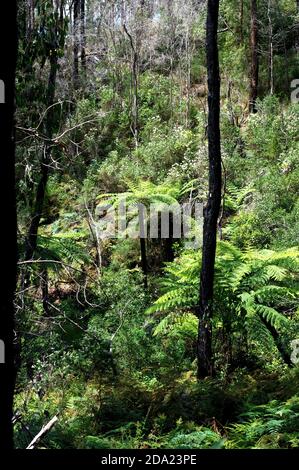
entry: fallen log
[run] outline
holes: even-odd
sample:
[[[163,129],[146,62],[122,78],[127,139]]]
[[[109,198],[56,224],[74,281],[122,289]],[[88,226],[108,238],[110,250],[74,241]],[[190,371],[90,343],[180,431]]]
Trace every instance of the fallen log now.
[[[46,434],[51,430],[58,420],[58,418],[59,417],[55,416],[44,426],[43,426],[39,433],[36,435],[27,447],[26,449],[34,449],[37,444],[38,444],[42,437]]]

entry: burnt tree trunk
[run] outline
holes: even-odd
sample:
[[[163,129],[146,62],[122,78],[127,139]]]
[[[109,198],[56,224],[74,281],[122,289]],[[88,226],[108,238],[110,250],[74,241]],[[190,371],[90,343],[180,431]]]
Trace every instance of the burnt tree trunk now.
[[[256,112],[256,102],[258,95],[258,88],[259,70],[258,47],[258,34],[257,11],[257,0],[251,0],[251,24],[250,37],[251,59],[250,82],[249,107],[249,111],[252,113]]]
[[[222,186],[221,169],[220,128],[220,85],[219,62],[217,38],[218,21],[219,13],[219,0],[208,0],[207,29],[206,49],[207,57],[208,89],[208,106],[209,110],[208,121],[209,170],[209,194],[207,203],[204,213],[203,245],[202,252],[202,264],[200,280],[200,299],[196,311],[199,318],[199,324],[197,348],[198,370],[198,378],[203,378],[212,375],[213,371],[212,356],[212,331],[211,326],[214,276],[214,270],[216,250],[217,224],[221,203],[221,190]]]
[[[0,198],[2,202],[1,215],[3,223],[2,238],[2,247],[7,257],[8,265],[2,264],[2,277],[0,285],[0,320],[1,324],[0,331],[1,349],[0,368],[0,449],[13,449],[13,431],[12,427],[13,407],[13,399],[16,373],[14,343],[14,299],[16,284],[17,254],[17,243],[16,236],[17,232],[16,215],[15,174],[14,112],[15,72],[17,47],[16,0],[11,0],[2,4],[2,12],[3,20],[8,26],[7,30],[2,27],[0,33],[0,42],[1,54],[0,69],[1,91],[0,118],[1,151],[0,166]]]

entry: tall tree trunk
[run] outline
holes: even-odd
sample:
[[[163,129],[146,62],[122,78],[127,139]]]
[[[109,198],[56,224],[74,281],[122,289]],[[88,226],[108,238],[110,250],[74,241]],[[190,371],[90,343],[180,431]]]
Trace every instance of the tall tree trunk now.
[[[147,259],[146,246],[146,242],[145,238],[140,238],[140,245],[141,261],[141,265],[144,278],[144,286],[147,290],[148,284],[148,279],[147,281],[148,271]]]
[[[202,253],[202,264],[200,282],[200,300],[196,312],[199,318],[199,325],[197,349],[198,367],[198,378],[203,378],[213,374],[212,353],[212,336],[211,325],[213,293],[214,271],[216,248],[217,228],[217,224],[221,203],[221,190],[222,186],[221,175],[220,123],[220,81],[217,36],[219,9],[219,0],[208,0],[207,29],[207,39],[206,43],[207,61],[208,85],[208,105],[209,109],[208,124],[209,166],[209,194],[207,203],[204,214],[203,244]]]
[[[274,91],[274,77],[273,56],[273,28],[271,15],[271,11],[272,5],[271,0],[268,0],[268,27],[269,33],[268,31],[269,39],[269,89],[270,95],[273,95]]]
[[[3,20],[8,26],[7,30],[2,27],[0,31],[0,46],[1,50],[0,77],[5,90],[4,103],[0,103],[0,124],[1,146],[0,171],[0,198],[2,202],[1,216],[3,221],[2,240],[2,248],[9,261],[9,266],[2,265],[2,277],[0,285],[0,316],[1,326],[0,330],[1,352],[5,355],[1,359],[0,370],[0,449],[11,449],[13,445],[13,431],[12,427],[13,405],[13,400],[16,370],[14,356],[14,297],[16,285],[17,243],[16,237],[17,231],[16,216],[15,171],[14,116],[15,69],[17,48],[16,1],[11,0],[1,5]]]
[[[51,159],[51,155],[52,147],[50,142],[53,136],[54,116],[53,104],[54,102],[56,86],[57,66],[58,58],[56,54],[51,56],[50,63],[50,70],[48,84],[46,101],[48,110],[45,128],[45,133],[48,141],[46,143],[41,162],[41,174],[35,198],[35,203],[26,242],[25,260],[30,260],[35,252],[37,245],[38,230],[43,211],[45,195],[49,174],[49,167]]]
[[[251,29],[250,36],[251,58],[250,83],[249,107],[249,111],[252,113],[256,112],[256,102],[258,94],[258,85],[259,71],[258,48],[258,34],[257,11],[257,0],[251,0]]]
[[[244,25],[244,0],[240,0],[240,40],[241,44],[243,44],[244,38],[244,29],[243,31]]]
[[[78,86],[79,78],[79,46],[80,40],[79,42],[80,32],[80,0],[74,0],[73,7],[73,19],[74,23],[73,28],[74,39],[73,52],[74,56],[73,71],[73,79],[75,90]]]
[[[80,15],[81,23],[81,63],[83,75],[87,74],[86,73],[86,46],[85,27],[85,0],[81,0],[81,17]]]
[[[35,9],[34,6],[34,0],[28,0],[28,17],[27,21],[28,29],[28,35],[30,41],[31,39],[32,32],[34,29]]]
[[[131,48],[132,52],[132,122],[131,126],[136,148],[138,148],[139,139],[139,135],[138,122],[139,121],[138,110],[139,103],[138,102],[138,91],[139,82],[138,84],[139,72],[139,60],[137,47],[134,43],[132,35],[129,32],[125,24],[124,29],[130,41]]]
[[[144,207],[142,204],[138,204],[139,229],[140,243],[141,265],[144,278],[144,287],[147,288],[148,286],[148,278],[147,280],[148,272],[148,264],[147,260],[146,243],[147,236],[146,219],[146,212]]]

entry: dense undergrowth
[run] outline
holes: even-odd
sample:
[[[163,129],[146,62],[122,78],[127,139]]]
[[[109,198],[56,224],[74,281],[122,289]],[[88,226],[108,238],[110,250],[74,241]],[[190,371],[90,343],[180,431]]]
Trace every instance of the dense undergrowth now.
[[[197,302],[201,253],[198,247],[186,247],[183,239],[174,240],[171,246],[164,239],[147,240],[148,285],[145,289],[138,238],[99,239],[93,217],[98,203],[110,200],[116,208],[124,194],[134,203],[206,201],[207,182],[206,90],[201,97],[196,90],[205,84],[203,12],[194,13],[190,40],[195,47],[191,54],[189,65],[175,56],[172,72],[166,72],[160,62],[141,67],[139,85],[139,145],[135,146],[130,127],[131,85],[130,61],[122,43],[117,45],[114,70],[106,56],[97,64],[91,63],[88,77],[70,98],[64,84],[67,79],[70,44],[66,44],[59,71],[60,81],[56,92],[61,114],[57,118],[57,136],[72,128],[53,144],[53,164],[48,183],[34,264],[22,266],[20,271],[29,270],[32,285],[25,291],[19,286],[17,319],[21,345],[21,356],[14,409],[21,412],[22,420],[16,424],[16,445],[23,449],[50,417],[58,414],[59,422],[40,444],[42,448],[235,448],[296,448],[299,444],[299,369],[291,360],[291,341],[299,339],[298,289],[299,285],[299,192],[298,129],[299,105],[290,103],[289,88],[285,89],[285,59],[290,78],[299,71],[297,53],[292,45],[286,58],[280,46],[275,53],[275,94],[270,96],[267,89],[267,60],[261,55],[261,83],[257,114],[247,115],[247,42],[239,43],[234,12],[236,1],[222,1],[222,16],[231,28],[219,38],[222,76],[221,119],[223,169],[225,180],[221,234],[217,252],[213,328],[215,377],[196,381],[196,342],[198,322],[193,310]],[[24,256],[24,240],[39,174],[38,163],[42,150],[39,138],[25,138],[19,129],[17,174],[18,178],[19,243],[20,257]],[[46,107],[36,77],[46,78],[44,67],[25,71],[19,63],[17,120],[30,128],[36,126]],[[288,26],[296,22],[295,2],[279,0],[281,14]],[[245,2],[244,36],[248,39],[249,29],[249,2]],[[183,77],[187,65],[191,67],[188,94]],[[165,61],[165,45],[162,39],[156,50]],[[277,15],[273,13],[276,30],[283,28]],[[62,103],[68,98],[75,102],[70,109]],[[32,89],[36,92],[34,102],[27,102]],[[20,42],[21,58],[25,46]]]

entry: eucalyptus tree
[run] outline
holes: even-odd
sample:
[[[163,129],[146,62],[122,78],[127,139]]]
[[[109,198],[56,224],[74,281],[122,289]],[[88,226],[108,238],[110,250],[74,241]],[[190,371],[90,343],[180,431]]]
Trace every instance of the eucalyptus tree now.
[[[258,46],[258,19],[257,0],[251,0],[251,21],[250,36],[251,58],[250,81],[250,85],[249,108],[250,112],[256,112],[256,102],[258,95],[258,89],[259,69]]]
[[[198,368],[198,378],[203,378],[213,374],[212,351],[212,335],[211,322],[213,311],[213,291],[218,219],[220,210],[222,186],[221,169],[220,124],[220,79],[218,45],[217,37],[218,33],[219,0],[208,0],[206,32],[207,36],[206,41],[208,84],[209,95],[208,96],[208,136],[209,158],[209,191],[208,199],[204,213],[203,243],[202,252],[202,262],[200,280],[200,291],[199,304],[196,308],[196,312],[199,319],[199,324],[197,348]]]

